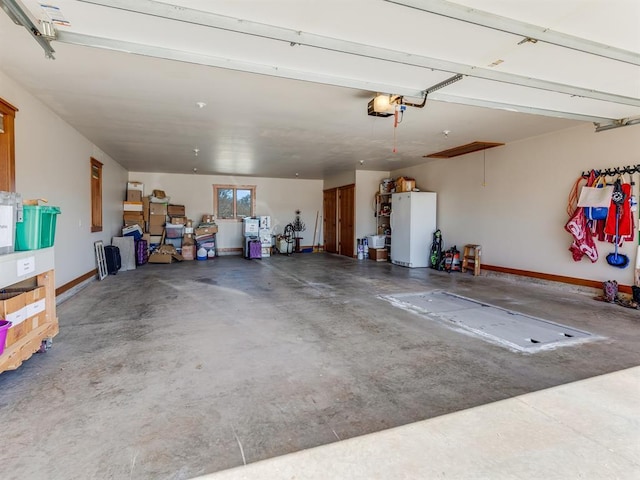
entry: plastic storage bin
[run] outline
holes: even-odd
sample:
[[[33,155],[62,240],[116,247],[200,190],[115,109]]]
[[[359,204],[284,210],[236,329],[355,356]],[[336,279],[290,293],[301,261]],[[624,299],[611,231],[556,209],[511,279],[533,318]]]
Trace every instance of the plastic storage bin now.
[[[385,246],[385,235],[369,235],[371,236],[367,236],[369,249],[370,248],[376,249],[380,248],[384,248]]]
[[[16,223],[16,235],[15,250],[20,251],[37,249],[50,247],[54,245],[57,215],[61,213],[59,207],[47,206],[23,205],[23,222]]]
[[[183,225],[176,225],[168,223],[165,225],[166,237],[167,238],[181,238],[183,235]]]

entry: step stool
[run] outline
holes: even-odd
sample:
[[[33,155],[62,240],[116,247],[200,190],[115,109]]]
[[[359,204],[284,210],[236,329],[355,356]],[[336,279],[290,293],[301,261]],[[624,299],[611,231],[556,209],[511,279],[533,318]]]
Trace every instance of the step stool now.
[[[480,273],[480,267],[481,245],[468,244],[464,247],[462,267],[460,271],[465,272],[473,267],[473,275],[477,277]]]

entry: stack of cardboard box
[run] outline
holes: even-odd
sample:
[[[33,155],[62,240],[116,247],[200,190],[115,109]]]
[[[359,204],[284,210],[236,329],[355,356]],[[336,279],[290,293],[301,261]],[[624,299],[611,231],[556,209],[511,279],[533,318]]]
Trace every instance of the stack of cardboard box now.
[[[127,187],[126,201],[123,202],[123,223],[125,227],[129,227],[137,225],[139,226],[141,231],[144,231],[145,223],[143,212],[143,199],[144,185],[139,182],[128,182]]]
[[[202,216],[202,220],[196,229],[194,229],[194,238],[196,245],[196,250],[204,249],[207,254],[207,258],[212,258],[217,255],[216,244],[216,240],[215,236],[218,231],[218,227],[215,222],[215,216],[207,214]]]
[[[148,227],[147,232],[152,236],[162,235],[164,231],[164,226],[166,222],[167,214],[167,204],[153,202],[155,203],[149,203],[149,214]]]
[[[214,215],[203,215],[203,221],[198,228],[194,228],[191,220],[186,217],[186,210],[184,205],[169,204],[170,198],[161,190],[155,190],[148,196],[144,196],[144,185],[140,182],[127,182],[127,200],[123,203],[124,217],[123,233],[129,234],[134,230],[140,233],[142,239],[147,241],[147,245],[150,251],[159,254],[149,256],[149,263],[170,263],[171,259],[178,260],[194,260],[196,256],[196,244],[204,244],[210,251],[215,252],[215,235],[217,228]]]

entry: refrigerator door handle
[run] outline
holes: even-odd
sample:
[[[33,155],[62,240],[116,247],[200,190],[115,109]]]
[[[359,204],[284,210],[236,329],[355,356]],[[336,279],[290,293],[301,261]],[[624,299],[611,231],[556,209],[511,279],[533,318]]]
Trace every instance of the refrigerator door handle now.
[[[389,216],[389,220],[391,233],[392,234],[394,230],[394,225],[393,221],[394,217],[393,211],[391,211]]]

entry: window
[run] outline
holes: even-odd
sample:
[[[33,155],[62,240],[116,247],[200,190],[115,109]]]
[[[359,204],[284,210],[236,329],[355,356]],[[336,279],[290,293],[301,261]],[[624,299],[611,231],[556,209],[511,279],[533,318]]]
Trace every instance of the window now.
[[[255,186],[246,186],[214,185],[214,211],[218,219],[239,219],[254,216],[255,206]]]
[[[91,232],[98,232],[102,231],[102,168],[103,164],[92,157],[90,161],[91,175]]]

